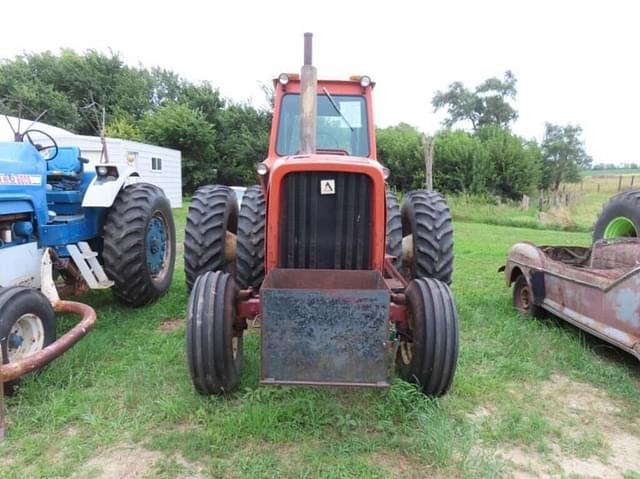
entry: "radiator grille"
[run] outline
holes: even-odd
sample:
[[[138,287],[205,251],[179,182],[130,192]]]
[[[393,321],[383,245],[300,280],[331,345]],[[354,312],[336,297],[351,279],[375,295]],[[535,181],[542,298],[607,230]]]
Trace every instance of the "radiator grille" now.
[[[282,204],[280,224],[280,267],[287,268],[330,269],[368,269],[370,261],[371,221],[371,181],[368,176],[358,173],[328,172],[302,172],[286,174],[282,184]],[[335,194],[321,194],[321,185],[331,180],[335,188]]]

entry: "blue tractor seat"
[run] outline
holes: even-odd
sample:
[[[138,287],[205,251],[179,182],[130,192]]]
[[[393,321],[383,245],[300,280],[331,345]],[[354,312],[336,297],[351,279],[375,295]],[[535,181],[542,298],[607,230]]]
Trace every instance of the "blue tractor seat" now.
[[[80,156],[80,149],[77,147],[59,147],[58,152],[55,158],[47,162],[47,178],[48,182],[53,182],[64,179],[71,180],[77,180],[81,179],[83,172],[82,162]]]

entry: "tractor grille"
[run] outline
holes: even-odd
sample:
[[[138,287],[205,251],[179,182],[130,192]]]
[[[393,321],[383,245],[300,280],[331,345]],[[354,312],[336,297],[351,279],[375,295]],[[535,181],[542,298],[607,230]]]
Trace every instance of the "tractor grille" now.
[[[280,268],[329,269],[368,269],[370,261],[371,221],[371,180],[365,174],[336,172],[302,172],[285,175],[282,186],[282,205],[280,224]],[[332,194],[320,194],[324,184],[326,192],[333,186],[336,191]]]

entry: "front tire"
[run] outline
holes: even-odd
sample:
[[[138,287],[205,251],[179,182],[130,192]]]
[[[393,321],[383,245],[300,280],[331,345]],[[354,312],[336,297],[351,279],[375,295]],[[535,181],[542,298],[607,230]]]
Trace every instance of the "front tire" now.
[[[534,304],[532,290],[525,276],[521,274],[515,280],[513,288],[513,306],[515,310],[525,317],[542,319],[544,316],[544,310],[540,307]]]
[[[238,330],[234,327],[235,317],[235,304],[237,288],[230,274],[219,272],[206,272],[197,278],[189,299],[187,317],[187,352],[188,364],[194,386],[199,393],[205,395],[228,393],[236,387],[239,381],[243,362],[243,345],[242,330]]]
[[[429,396],[442,396],[450,389],[456,369],[458,353],[458,321],[455,303],[449,287],[443,282],[430,278],[419,278],[411,281],[405,292],[408,302],[408,322],[409,330],[402,332],[396,362],[398,374],[404,379],[419,385],[423,393]]]
[[[230,187],[219,185],[207,185],[197,189],[193,197],[189,209],[185,231],[184,252],[184,266],[187,291],[191,291],[195,281],[198,276],[208,271],[223,271],[232,273],[234,269],[234,262],[228,260],[225,248],[227,232],[236,234],[238,221],[238,208],[236,194]]]
[[[401,212],[402,220],[402,237],[412,235],[413,244],[412,253],[408,266],[407,276],[410,278],[431,277],[451,285],[453,270],[454,255],[453,246],[453,229],[451,216],[445,199],[439,192],[428,190],[417,190],[407,194],[402,204]]]
[[[616,195],[607,202],[603,207],[602,211],[598,217],[594,226],[593,239],[594,242],[601,239],[610,239],[620,237],[640,237],[640,190],[630,190]]]
[[[0,346],[2,350],[3,364],[18,361],[38,352],[55,341],[56,333],[56,321],[54,311],[50,303],[43,294],[32,288],[16,286],[12,287],[0,288]],[[20,378],[5,383],[4,387],[7,394],[11,395],[15,393],[20,382]]]
[[[129,306],[138,307],[148,304],[156,300],[166,292],[171,284],[175,263],[176,246],[175,241],[175,226],[169,201],[159,187],[145,183],[138,183],[128,186],[119,193],[105,220],[103,237],[104,241],[103,258],[105,272],[114,282],[112,289],[113,295],[121,302]]]

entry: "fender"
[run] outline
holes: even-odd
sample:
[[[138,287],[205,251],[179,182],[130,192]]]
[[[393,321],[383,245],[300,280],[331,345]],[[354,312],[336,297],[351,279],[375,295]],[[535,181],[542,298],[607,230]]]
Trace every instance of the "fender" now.
[[[109,172],[107,176],[101,176],[97,174],[93,179],[87,189],[82,202],[82,207],[111,207],[121,189],[132,183],[136,183],[139,179],[139,173],[133,168],[129,166],[109,163],[111,164],[101,164],[95,165],[97,173],[97,168],[102,167],[108,168]]]

